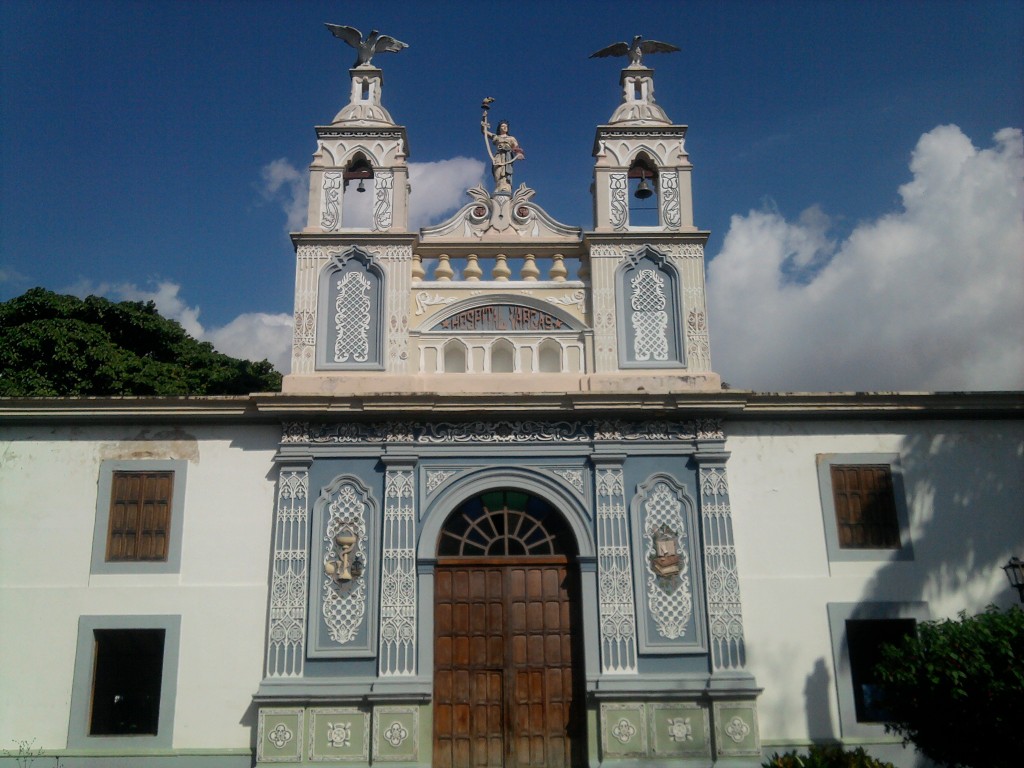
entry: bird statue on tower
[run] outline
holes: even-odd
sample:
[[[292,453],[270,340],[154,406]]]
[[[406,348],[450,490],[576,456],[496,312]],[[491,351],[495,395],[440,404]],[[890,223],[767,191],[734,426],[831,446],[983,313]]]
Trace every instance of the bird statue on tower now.
[[[641,60],[643,54],[664,53],[677,52],[681,50],[679,47],[663,42],[652,40],[643,40],[641,35],[636,35],[631,43],[619,42],[599,50],[592,54],[589,58],[598,58],[614,56],[629,56],[631,68],[639,68],[643,66]]]
[[[399,52],[409,46],[388,35],[382,35],[376,30],[372,30],[364,40],[361,32],[353,27],[326,23],[325,25],[334,36],[344,41],[357,50],[357,58],[353,67],[369,67],[373,56],[380,52]]]

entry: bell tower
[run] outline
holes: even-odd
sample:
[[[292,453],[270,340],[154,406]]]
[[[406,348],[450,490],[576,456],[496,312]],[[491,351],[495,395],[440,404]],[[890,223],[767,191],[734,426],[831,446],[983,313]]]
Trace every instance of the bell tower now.
[[[586,234],[591,265],[594,314],[594,373],[670,376],[690,389],[720,389],[720,378],[712,372],[705,296],[704,249],[709,233],[694,227],[691,190],[692,166],[684,145],[687,126],[673,123],[654,99],[654,70],[642,64],[641,53],[677,51],[676,47],[637,39],[631,48],[623,43],[594,55],[630,55],[631,63],[621,70],[622,99],[607,124],[598,126],[594,144],[594,230]]]
[[[338,232],[360,230],[375,232],[406,231],[408,223],[408,169],[406,164],[408,149],[405,127],[396,125],[381,103],[383,72],[378,68],[364,63],[349,70],[351,86],[349,103],[340,110],[330,125],[316,127],[318,145],[311,164],[308,222],[304,232]]]
[[[331,386],[333,373],[404,373],[407,359],[407,303],[413,235],[408,232],[408,145],[405,127],[396,124],[382,102],[383,72],[370,61],[374,53],[402,50],[405,44],[374,32],[364,41],[354,28],[328,26],[333,33],[358,49],[357,63],[350,69],[349,101],[327,126],[316,126],[317,146],[311,165],[307,222],[303,229],[291,236],[296,250],[295,316],[291,376],[285,377],[284,392]],[[351,40],[344,37],[348,31],[356,35]]]

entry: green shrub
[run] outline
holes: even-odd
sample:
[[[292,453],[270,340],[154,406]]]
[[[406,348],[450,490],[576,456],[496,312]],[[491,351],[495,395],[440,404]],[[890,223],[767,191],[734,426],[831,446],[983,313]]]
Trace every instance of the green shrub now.
[[[765,768],[895,768],[891,763],[881,761],[868,755],[862,747],[852,750],[844,750],[840,745],[812,745],[807,754],[800,755],[795,750],[781,755],[777,753],[761,765]]]
[[[876,669],[884,685],[884,704],[889,714],[886,729],[901,736],[905,744],[911,741],[919,752],[940,765],[979,768],[1018,768],[1024,754],[1024,731],[1020,724],[1021,703],[1024,699],[1024,612],[1017,607],[1001,610],[991,605],[984,613],[971,617],[962,612],[957,619],[919,623],[916,634],[898,645],[883,647],[883,660]]]

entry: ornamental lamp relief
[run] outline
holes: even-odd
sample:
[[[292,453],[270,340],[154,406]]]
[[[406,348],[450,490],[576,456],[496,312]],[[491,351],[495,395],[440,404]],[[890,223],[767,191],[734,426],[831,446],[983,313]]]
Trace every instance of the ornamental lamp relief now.
[[[361,558],[351,556],[359,539],[355,532],[345,528],[333,538],[336,545],[336,559],[331,559],[329,555],[324,564],[325,573],[336,582],[346,582],[359,578],[365,568]]]

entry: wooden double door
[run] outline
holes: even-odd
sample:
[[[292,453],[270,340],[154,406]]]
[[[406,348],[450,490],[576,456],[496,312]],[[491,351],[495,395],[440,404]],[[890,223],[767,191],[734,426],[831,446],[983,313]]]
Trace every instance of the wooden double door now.
[[[575,766],[585,764],[584,709],[577,669],[581,664],[578,573],[565,556],[533,557],[440,558],[435,579],[434,743],[433,766],[450,768]]]

